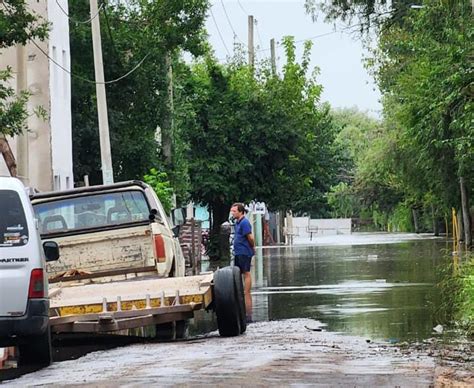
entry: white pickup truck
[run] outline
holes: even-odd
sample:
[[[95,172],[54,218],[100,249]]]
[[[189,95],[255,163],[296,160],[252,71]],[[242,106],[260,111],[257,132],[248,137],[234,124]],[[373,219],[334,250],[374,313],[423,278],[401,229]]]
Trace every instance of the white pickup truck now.
[[[194,311],[202,309],[215,311],[220,335],[233,336],[241,334],[246,330],[244,295],[240,270],[236,267],[225,267],[215,272],[185,277],[185,262],[179,242],[171,227],[161,204],[151,187],[140,181],[130,181],[111,185],[86,187],[60,192],[34,194],[31,199],[42,239],[53,239],[59,246],[61,255],[58,261],[46,263],[49,277],[50,318],[49,322],[52,334],[67,333],[103,333],[115,332],[127,335],[137,328],[144,328],[143,335],[166,339],[181,338],[185,336],[186,322],[193,317]]]
[[[66,191],[35,194],[31,199],[38,223],[42,239],[54,239],[60,247],[61,257],[58,261],[48,263],[47,270],[51,282],[72,280],[86,283],[123,280],[152,274],[159,277],[177,277],[185,275],[185,262],[179,242],[175,236],[160,201],[151,187],[140,181],[129,181],[110,185],[82,187]]]

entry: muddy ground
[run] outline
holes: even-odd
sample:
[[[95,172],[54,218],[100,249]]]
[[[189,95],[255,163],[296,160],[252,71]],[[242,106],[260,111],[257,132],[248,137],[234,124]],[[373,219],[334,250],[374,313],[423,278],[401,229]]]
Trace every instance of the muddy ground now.
[[[4,383],[14,386],[49,385],[128,386],[196,386],[212,384],[219,386],[391,386],[474,386],[472,343],[450,347],[428,342],[422,344],[406,346],[396,346],[367,339],[326,332],[319,322],[306,318],[250,324],[244,336],[223,339],[214,333],[178,342],[135,344],[111,350],[94,352],[75,360],[55,363],[47,368]]]

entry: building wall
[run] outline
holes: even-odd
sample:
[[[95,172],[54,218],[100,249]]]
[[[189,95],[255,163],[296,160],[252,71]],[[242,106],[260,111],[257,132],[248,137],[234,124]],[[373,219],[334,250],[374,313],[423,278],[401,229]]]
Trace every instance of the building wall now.
[[[27,67],[27,83],[28,89],[32,94],[28,103],[28,110],[30,114],[28,119],[29,161],[29,176],[28,185],[41,191],[60,190],[73,186],[72,158],[71,119],[71,90],[69,74],[50,61],[44,53],[69,70],[70,64],[69,37],[68,17],[61,10],[55,0],[29,0],[30,7],[35,12],[52,23],[52,27],[48,40],[44,42],[36,41],[41,50],[30,42],[26,47]],[[11,81],[11,86],[16,88],[16,74],[17,68],[16,47],[2,51],[0,58],[0,68],[11,66],[15,75]],[[2,157],[0,156],[0,175],[9,175]],[[15,156],[17,155],[16,138],[8,139]],[[40,106],[46,113],[46,117],[39,117],[33,113]],[[67,0],[57,0],[58,1],[67,13]]]
[[[69,74],[51,61],[49,63],[49,89],[51,92],[50,100],[51,118],[51,138],[52,160],[53,190],[61,190],[73,188],[72,144],[71,115],[71,83]],[[48,0],[48,17],[53,26],[49,36],[49,56],[64,68],[70,71],[70,53],[69,30],[69,20],[65,13],[68,13],[68,4],[67,0]]]

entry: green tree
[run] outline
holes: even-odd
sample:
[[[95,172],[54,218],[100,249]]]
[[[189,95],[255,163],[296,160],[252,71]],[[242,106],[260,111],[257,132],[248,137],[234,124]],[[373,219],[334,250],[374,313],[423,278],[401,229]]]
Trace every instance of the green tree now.
[[[473,70],[472,61],[474,27],[472,22],[471,7],[468,1],[453,4],[449,2],[425,1],[422,9],[413,10],[406,15],[402,24],[388,26],[380,32],[378,49],[374,51],[374,66],[376,78],[385,97],[384,103],[387,120],[391,121],[398,132],[398,143],[402,152],[406,156],[400,163],[404,186],[408,196],[421,200],[429,193],[446,208],[461,208],[460,179],[466,183],[464,188],[468,193],[474,185],[474,129],[472,125],[474,108],[472,97]],[[466,230],[469,230],[469,211],[464,211]]]
[[[0,49],[5,49],[18,44],[24,45],[31,39],[38,39],[42,40],[47,36],[48,30],[48,24],[39,17],[29,11],[26,1],[18,0],[19,1],[2,2],[0,8]],[[0,70],[0,135],[12,136],[19,134],[26,128],[25,123],[28,113],[26,105],[29,95],[26,91],[16,96],[15,90],[9,86],[7,82],[11,79],[11,68],[4,68]]]
[[[184,50],[198,56],[207,50],[205,38],[204,23],[208,4],[208,0],[164,0],[154,1],[134,0],[126,3],[104,3],[101,18],[102,40],[106,80],[114,80],[135,68],[134,72],[119,81],[106,85],[114,176],[118,180],[139,179],[153,167],[166,172],[180,199],[185,197],[187,180],[185,168],[180,161],[181,148],[179,144],[171,164],[165,164],[160,139],[174,137],[169,126],[171,114],[169,107],[168,57],[175,67],[180,67],[180,52]],[[92,184],[101,182],[99,142],[95,90],[95,85],[73,77],[72,88],[72,109],[75,179],[80,181],[83,175],[90,174]],[[94,74],[90,25],[74,23],[78,19],[87,19],[89,14],[88,0],[71,2],[71,14],[76,16],[70,23],[71,39],[72,71],[83,78],[94,80]]]
[[[194,66],[190,77],[180,88],[180,105],[177,123],[188,148],[186,153],[191,181],[191,195],[194,200],[210,205],[213,216],[213,235],[217,235],[221,223],[227,219],[230,205],[235,201],[263,200],[273,209],[288,209],[297,207],[306,210],[309,201],[323,203],[322,196],[329,188],[334,155],[332,146],[334,135],[327,108],[319,105],[321,87],[315,80],[316,73],[309,73],[309,60],[310,44],[307,45],[301,63],[296,62],[295,47],[292,37],[285,41],[287,60],[281,77],[273,75],[269,66],[263,65],[252,70],[238,59],[227,65],[219,65],[211,58]]]
[[[171,186],[166,173],[160,172],[156,169],[152,168],[143,178],[144,181],[151,186],[157,195],[161,202],[165,211],[169,214],[171,212],[173,205],[173,190]]]

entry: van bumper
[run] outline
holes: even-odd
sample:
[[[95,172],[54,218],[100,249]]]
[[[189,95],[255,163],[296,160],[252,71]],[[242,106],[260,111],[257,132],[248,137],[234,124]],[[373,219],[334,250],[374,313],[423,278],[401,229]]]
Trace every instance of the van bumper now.
[[[5,346],[14,345],[21,337],[34,336],[44,334],[48,327],[49,317],[49,299],[29,299],[26,314],[20,317],[0,317],[0,346]]]

